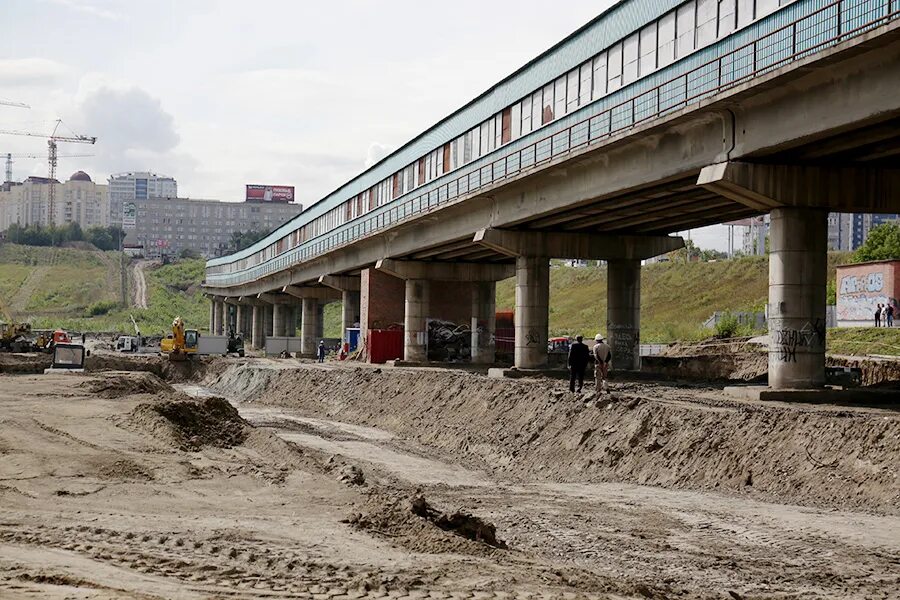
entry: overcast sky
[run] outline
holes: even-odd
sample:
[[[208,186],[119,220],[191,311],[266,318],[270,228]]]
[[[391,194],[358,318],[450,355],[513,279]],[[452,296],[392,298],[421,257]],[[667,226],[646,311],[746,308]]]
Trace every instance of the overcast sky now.
[[[311,204],[385,154],[404,143],[597,15],[616,0],[494,0],[457,0],[451,4],[404,0],[341,0],[330,2],[271,0],[3,0],[4,31],[0,41],[0,99],[28,103],[32,110],[0,107],[0,128],[50,132],[55,118],[63,119],[63,131],[98,136],[97,145],[60,144],[60,155],[91,153],[93,158],[59,158],[61,179],[82,168],[101,183],[113,172],[150,170],[177,178],[181,197],[242,200],[245,183],[295,185],[299,202]],[[43,158],[16,160],[13,179],[47,174],[45,140],[0,134],[0,153],[34,153]],[[725,248],[724,227],[695,230],[691,237],[703,247]]]

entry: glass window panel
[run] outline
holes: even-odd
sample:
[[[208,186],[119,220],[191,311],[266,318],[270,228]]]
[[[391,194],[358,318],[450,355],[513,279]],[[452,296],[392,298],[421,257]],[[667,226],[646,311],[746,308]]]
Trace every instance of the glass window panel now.
[[[541,121],[542,125],[548,123],[554,119],[553,108],[553,84],[543,87],[542,117]]]
[[[658,52],[658,66],[663,67],[673,62],[675,58],[675,28],[676,12],[671,12],[660,19],[659,23],[657,44]]]
[[[623,85],[630,83],[636,80],[638,76],[638,64],[639,34],[636,33],[625,39],[623,53]]]
[[[604,52],[596,57],[593,61],[593,85],[592,98],[596,100],[602,97],[606,94],[607,84],[607,54]]]
[[[657,24],[653,23],[640,31],[640,56],[639,75],[644,76],[656,70],[657,32]]]
[[[676,57],[681,58],[692,52],[695,48],[695,3],[691,2],[681,7],[677,11],[676,26],[677,40]]]
[[[610,48],[608,52],[608,92],[612,92],[621,87],[622,83],[622,44],[618,43]]]
[[[502,124],[502,113],[495,115],[493,128],[494,130],[494,148],[499,148],[502,144],[503,129]]]
[[[555,93],[554,114],[553,119],[562,117],[566,112],[566,75],[558,78],[554,83]]]
[[[532,112],[531,104],[532,98],[530,96],[521,101],[520,105],[521,115],[521,131],[522,135],[529,134],[532,130],[532,119],[531,110]]]
[[[719,14],[718,37],[722,37],[727,35],[734,31],[736,27],[736,0],[719,0]]]
[[[542,90],[539,90],[532,95],[532,130],[538,129],[542,124]]]
[[[483,156],[487,154],[490,150],[490,132],[489,130],[490,126],[489,122],[486,122],[481,125],[480,130],[480,155]]]
[[[580,72],[578,68],[568,73],[566,83],[566,113],[576,110],[579,104],[579,100],[580,96],[579,91],[579,78]]]
[[[737,4],[738,20],[738,27],[742,27],[752,22],[755,18],[754,10],[755,6],[755,0],[738,0]]]
[[[511,108],[511,139],[517,139],[522,135],[521,128],[521,124],[522,108],[521,103],[516,103]]]
[[[756,17],[758,18],[764,16],[773,12],[778,9],[779,5],[779,0],[757,0],[756,5]]]
[[[592,75],[592,65],[590,61],[580,66],[579,101],[579,105],[583,106],[587,104],[591,101]]]
[[[717,8],[718,0],[697,0],[697,37],[696,48],[702,48],[710,44],[716,39],[717,21]]]

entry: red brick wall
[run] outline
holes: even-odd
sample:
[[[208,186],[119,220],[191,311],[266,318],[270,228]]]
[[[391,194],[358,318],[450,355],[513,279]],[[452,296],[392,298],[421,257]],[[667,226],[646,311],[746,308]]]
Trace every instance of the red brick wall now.
[[[370,329],[385,329],[398,324],[402,326],[404,318],[405,284],[403,280],[373,269],[362,270],[361,277],[360,310],[360,323],[363,331]]]

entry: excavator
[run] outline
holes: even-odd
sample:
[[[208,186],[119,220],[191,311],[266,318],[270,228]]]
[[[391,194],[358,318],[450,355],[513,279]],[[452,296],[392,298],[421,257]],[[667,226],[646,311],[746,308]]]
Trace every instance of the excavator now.
[[[186,329],[183,321],[180,317],[176,317],[172,324],[172,333],[161,341],[161,352],[168,355],[169,361],[183,361],[188,359],[192,356],[196,355],[198,346],[199,334],[198,330],[194,329]]]
[[[31,352],[37,349],[36,344],[32,341],[31,336],[32,332],[30,324],[25,322],[16,322],[0,299],[0,316],[3,320],[0,324],[0,352]]]

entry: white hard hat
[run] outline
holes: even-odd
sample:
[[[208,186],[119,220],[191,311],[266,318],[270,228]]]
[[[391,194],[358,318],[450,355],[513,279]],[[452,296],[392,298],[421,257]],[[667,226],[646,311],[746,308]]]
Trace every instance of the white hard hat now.
[[[596,342],[600,342],[604,340],[604,336],[601,334],[599,333],[595,335],[594,339]]]

